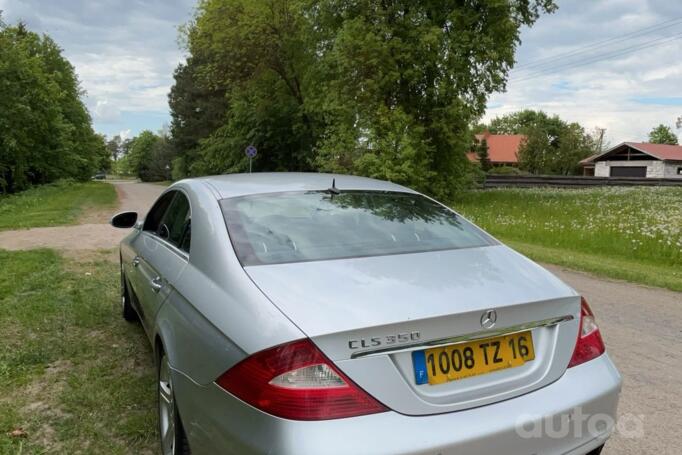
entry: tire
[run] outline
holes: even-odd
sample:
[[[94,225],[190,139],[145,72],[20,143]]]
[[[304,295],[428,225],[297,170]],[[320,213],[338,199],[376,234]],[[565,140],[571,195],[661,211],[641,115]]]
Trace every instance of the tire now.
[[[121,266],[120,274],[121,284],[121,295],[122,315],[123,319],[129,322],[135,322],[139,320],[139,317],[136,312],[131,303],[130,295],[123,270],[122,263]]]
[[[597,455],[601,454],[602,451],[604,447],[604,445],[601,446],[596,449],[595,449],[587,454],[588,455]]]
[[[157,372],[158,417],[161,455],[191,455],[191,451],[189,445],[178,411],[175,399],[171,373],[168,359],[165,353],[161,352],[160,358],[158,363]]]

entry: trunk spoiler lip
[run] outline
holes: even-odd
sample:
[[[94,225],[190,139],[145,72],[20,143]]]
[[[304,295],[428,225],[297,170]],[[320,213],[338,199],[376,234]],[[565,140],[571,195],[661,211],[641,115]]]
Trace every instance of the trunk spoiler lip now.
[[[574,315],[566,315],[502,328],[479,331],[457,336],[417,342],[409,344],[405,344],[395,347],[383,347],[353,352],[350,358],[352,359],[369,356],[407,352],[430,348],[434,348],[476,340],[480,339],[512,334],[536,328],[553,326],[561,323],[570,321],[574,319]]]

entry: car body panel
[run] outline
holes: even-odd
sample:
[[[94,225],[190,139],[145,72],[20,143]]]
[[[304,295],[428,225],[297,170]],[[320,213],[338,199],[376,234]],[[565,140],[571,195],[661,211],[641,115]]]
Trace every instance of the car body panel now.
[[[172,288],[168,284],[174,282],[187,264],[187,258],[178,252],[165,242],[146,232],[142,232],[132,240],[131,246],[137,253],[131,262],[135,260],[134,271],[130,273],[133,288],[139,300],[144,302],[142,321],[146,327],[153,327],[157,313],[163,303],[170,293]],[[156,282],[160,289],[153,287]]]
[[[570,361],[578,331],[580,300],[578,294],[541,267],[501,244],[486,247],[410,254],[245,267],[246,271],[263,292],[309,336],[338,367],[366,391],[390,408],[405,414],[418,415],[454,411],[507,399],[547,385],[560,377]],[[538,321],[565,318],[566,322],[533,330],[536,358],[522,366],[437,385],[415,385],[410,346],[475,333],[486,334],[480,323],[483,312],[492,308],[497,312],[496,331]],[[419,334],[417,343],[378,345],[382,341],[401,334]],[[354,355],[371,354],[374,349],[384,354],[351,359]],[[356,350],[348,345],[353,339]]]
[[[394,183],[362,177],[347,175],[316,173],[266,173],[220,175],[196,179],[208,183],[222,199],[247,195],[294,191],[313,191],[326,190],[334,185],[340,190],[348,189],[359,190],[388,191],[396,191],[416,194],[416,191]]]
[[[470,325],[470,331],[480,330],[480,311],[526,303],[578,296],[573,290],[544,269],[504,246],[498,246],[432,252],[296,263],[252,266],[244,268],[260,289],[311,338],[334,333],[450,315],[478,311],[476,323]],[[528,321],[528,315],[518,316],[506,320],[498,319],[498,324],[512,325]],[[335,358],[347,358],[350,353],[344,343],[345,352],[327,352]],[[540,319],[557,315],[556,311],[551,311],[531,318]],[[557,311],[562,315],[574,313],[577,307]],[[449,335],[437,332],[433,338]]]
[[[160,240],[150,246],[143,240],[152,234],[135,229],[122,241],[121,256],[128,280],[132,282],[138,269],[131,265],[135,256],[146,248],[154,252],[147,257],[164,276],[164,295],[169,296],[161,306],[154,300],[140,301],[143,315],[152,312],[157,315],[153,324],[144,326],[151,340],[160,335],[172,367],[185,372],[198,382],[205,384],[214,381],[218,375],[245,356],[269,347],[305,337],[303,333],[253,285],[231,249],[229,239],[215,193],[211,187],[197,180],[179,182],[168,188],[160,197],[168,191],[181,190],[188,196],[192,210],[192,245],[188,260],[182,264],[176,261],[182,257],[175,248]],[[213,357],[215,349],[202,349],[210,342],[199,340],[194,344],[186,345],[191,341],[187,334],[192,333],[212,339],[213,331],[197,332],[197,327],[204,328],[198,315],[224,336],[225,344],[217,349],[224,354]],[[174,310],[158,313],[164,305],[171,305]],[[145,276],[139,280],[147,287],[150,276]],[[258,336],[254,336],[253,326],[261,328]],[[239,340],[237,350],[230,340]]]
[[[475,454],[536,455],[583,455],[603,444],[613,429],[622,379],[605,353],[595,360],[570,369],[557,381],[537,391],[495,404],[456,412],[427,416],[406,416],[393,411],[354,418],[311,422],[294,421],[272,417],[240,401],[214,384],[200,387],[181,374],[176,375],[176,387],[180,396],[193,398],[178,401],[182,416],[191,415],[192,419],[186,429],[194,454],[294,454],[423,455],[471,455]],[[539,437],[520,437],[519,428],[532,429],[534,423],[540,426],[545,417],[574,415],[577,410],[590,418],[577,427],[573,419],[564,435],[552,437],[544,432]],[[597,431],[589,432],[591,426]]]

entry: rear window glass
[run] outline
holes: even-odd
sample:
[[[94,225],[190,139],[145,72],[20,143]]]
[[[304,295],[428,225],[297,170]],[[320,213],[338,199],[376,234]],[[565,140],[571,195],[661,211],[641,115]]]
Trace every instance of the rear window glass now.
[[[464,220],[452,211],[422,196],[408,193],[367,191],[348,191],[335,195],[321,191],[278,193],[222,199],[221,205],[233,246],[243,266],[360,257],[478,247],[492,244],[492,240],[483,232]]]

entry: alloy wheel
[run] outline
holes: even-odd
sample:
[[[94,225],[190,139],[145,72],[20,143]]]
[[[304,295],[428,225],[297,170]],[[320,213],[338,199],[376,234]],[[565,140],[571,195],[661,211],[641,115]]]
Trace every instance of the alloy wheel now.
[[[175,406],[172,381],[170,369],[167,356],[164,353],[160,362],[158,383],[159,405],[159,428],[161,439],[162,455],[174,455],[176,452],[176,445]]]

